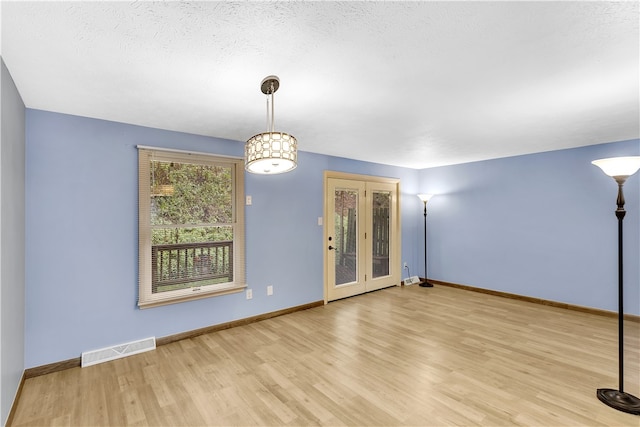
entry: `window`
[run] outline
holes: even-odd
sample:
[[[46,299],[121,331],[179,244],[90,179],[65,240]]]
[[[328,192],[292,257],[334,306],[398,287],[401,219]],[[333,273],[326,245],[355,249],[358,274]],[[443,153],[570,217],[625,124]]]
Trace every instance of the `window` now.
[[[142,308],[242,291],[245,286],[244,253],[243,160],[208,155],[146,148],[139,147],[139,294],[138,305]]]

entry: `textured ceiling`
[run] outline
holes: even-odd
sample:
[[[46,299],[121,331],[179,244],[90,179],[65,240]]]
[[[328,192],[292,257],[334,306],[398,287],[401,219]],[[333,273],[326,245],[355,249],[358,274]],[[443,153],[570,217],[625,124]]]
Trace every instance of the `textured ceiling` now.
[[[276,128],[297,136],[300,150],[415,168],[419,168],[639,138],[639,2],[70,2],[1,2],[1,52],[27,107],[243,141],[266,128],[265,99],[258,86],[265,75],[278,74],[282,83],[275,97]]]

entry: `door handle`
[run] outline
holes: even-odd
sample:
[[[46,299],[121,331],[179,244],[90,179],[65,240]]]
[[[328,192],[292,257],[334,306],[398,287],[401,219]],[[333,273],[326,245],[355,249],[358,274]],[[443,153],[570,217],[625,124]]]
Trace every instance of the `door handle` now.
[[[330,245],[329,247],[328,245],[328,250],[334,250],[337,248],[334,248],[334,247]]]

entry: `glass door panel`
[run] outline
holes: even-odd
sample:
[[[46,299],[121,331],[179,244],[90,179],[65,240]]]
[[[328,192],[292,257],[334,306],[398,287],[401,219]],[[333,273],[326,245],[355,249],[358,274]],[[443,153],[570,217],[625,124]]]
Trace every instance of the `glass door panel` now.
[[[335,281],[336,286],[357,281],[358,266],[356,257],[358,244],[358,228],[356,219],[358,214],[358,191],[352,190],[336,189],[334,192],[334,219],[335,259]]]
[[[372,228],[371,232],[372,258],[372,278],[377,278],[389,275],[390,269],[390,239],[391,235],[390,222],[390,215],[391,193],[387,191],[372,191]]]

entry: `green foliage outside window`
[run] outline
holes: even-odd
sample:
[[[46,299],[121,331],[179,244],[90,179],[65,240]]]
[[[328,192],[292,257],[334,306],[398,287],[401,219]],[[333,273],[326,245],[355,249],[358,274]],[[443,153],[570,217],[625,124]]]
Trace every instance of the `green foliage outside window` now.
[[[208,241],[233,240],[232,228],[225,225],[233,222],[233,192],[232,171],[230,167],[216,166],[182,163],[153,161],[151,167],[151,206],[152,244],[189,243]]]

